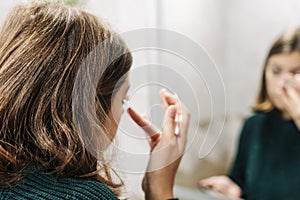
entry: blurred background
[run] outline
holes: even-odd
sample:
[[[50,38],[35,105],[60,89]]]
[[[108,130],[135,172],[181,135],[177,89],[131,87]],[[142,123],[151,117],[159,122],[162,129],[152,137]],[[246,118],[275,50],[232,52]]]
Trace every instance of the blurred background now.
[[[159,100],[158,91],[161,86],[157,84],[149,84],[149,82],[161,83],[177,94],[189,108],[193,116],[191,122],[189,143],[177,175],[175,193],[183,199],[199,199],[197,191],[197,181],[208,176],[227,173],[234,158],[241,126],[244,119],[252,113],[250,108],[254,101],[260,84],[261,74],[265,56],[274,39],[283,31],[300,23],[300,0],[254,0],[250,1],[240,0],[126,0],[79,0],[78,3],[84,8],[110,24],[119,34],[134,33],[138,30],[149,28],[169,30],[170,34],[180,35],[184,40],[172,41],[188,51],[190,46],[185,45],[185,40],[194,43],[204,50],[205,55],[201,55],[209,67],[199,69],[202,76],[194,77],[193,72],[194,68],[180,57],[173,54],[155,49],[143,49],[133,52],[134,60],[131,78],[132,88],[130,92],[132,99],[131,105],[141,112],[145,112],[158,127],[162,118],[162,109],[158,104]],[[125,115],[121,123],[117,141],[113,146],[119,145],[112,165],[121,175],[125,183],[124,195],[132,199],[143,199],[143,193],[140,186],[146,165],[148,148],[145,136]],[[18,0],[0,1],[0,19],[1,25],[9,10],[20,1]],[[164,42],[159,31],[156,35],[157,44]],[[210,81],[217,81],[220,85],[210,85]]]

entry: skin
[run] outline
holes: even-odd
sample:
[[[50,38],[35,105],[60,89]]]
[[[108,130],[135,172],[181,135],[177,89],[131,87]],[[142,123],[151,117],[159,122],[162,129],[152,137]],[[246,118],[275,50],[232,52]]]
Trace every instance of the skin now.
[[[209,188],[231,199],[237,199],[241,197],[242,193],[242,191],[240,187],[236,184],[227,176],[213,176],[199,181],[199,185],[202,187]]]
[[[300,63],[300,52],[293,52],[291,53],[286,53],[276,54],[270,57],[267,64],[265,73],[266,81],[267,93],[270,100],[274,106],[276,108],[280,111],[283,119],[288,120],[293,120],[298,128],[300,129]],[[232,181],[229,177],[225,176],[213,176],[199,181],[199,186],[209,188],[222,194],[232,199],[236,199],[241,197],[242,191],[240,187]]]
[[[123,99],[125,99],[130,86],[129,79],[127,76],[122,86],[120,88],[116,93],[113,99],[110,111],[108,113],[108,118],[106,122],[106,126],[109,127],[110,133],[111,138],[114,139],[117,132],[118,126],[119,123],[124,112],[123,107]]]
[[[173,192],[173,187],[176,173],[185,149],[188,129],[190,117],[190,113],[187,109],[175,96],[163,89],[160,93],[161,102],[165,112],[164,121],[162,130],[160,130],[155,127],[142,115],[136,112],[132,107],[127,110],[128,113],[135,123],[141,127],[149,137],[150,152],[150,156],[147,169],[142,183],[142,187],[145,193],[145,199],[160,199],[164,200],[174,197]],[[115,96],[112,105],[112,107],[108,114],[108,124],[111,128],[111,133],[113,137],[115,137],[121,117],[124,112],[122,102],[126,98],[129,87],[128,77]],[[180,122],[180,135],[175,135],[175,128]],[[175,119],[177,114],[182,116],[182,121],[178,122]]]
[[[284,119],[288,120],[293,119],[298,128],[300,128],[300,110],[298,105],[300,105],[300,53],[296,52],[291,52],[293,53],[277,54],[271,57],[266,68],[266,83],[268,96],[275,107],[280,110]]]

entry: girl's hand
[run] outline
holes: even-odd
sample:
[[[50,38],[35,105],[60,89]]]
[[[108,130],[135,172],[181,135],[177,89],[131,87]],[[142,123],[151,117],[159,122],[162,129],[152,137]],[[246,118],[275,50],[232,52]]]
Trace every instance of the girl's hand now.
[[[233,199],[237,199],[241,198],[242,192],[241,188],[235,183],[227,176],[212,176],[214,177],[207,178],[200,181],[199,180],[199,185],[213,190],[229,198]]]
[[[127,110],[132,119],[146,132],[149,137],[149,142],[151,150],[146,173],[145,174],[142,185],[146,199],[164,199],[173,198],[173,187],[176,173],[183,154],[185,149],[190,116],[190,114],[186,108],[175,96],[163,89],[160,91],[160,95],[165,113],[163,127],[161,131],[156,128],[145,118],[140,115],[131,108]],[[179,134],[175,134],[176,125],[179,127]],[[182,119],[179,121],[176,119]]]
[[[299,130],[300,130],[300,81],[294,76],[290,76],[289,78],[285,80],[285,83],[283,88],[284,92],[283,91],[282,99],[284,106],[285,110],[283,111],[286,112],[288,115],[288,117],[292,118]]]

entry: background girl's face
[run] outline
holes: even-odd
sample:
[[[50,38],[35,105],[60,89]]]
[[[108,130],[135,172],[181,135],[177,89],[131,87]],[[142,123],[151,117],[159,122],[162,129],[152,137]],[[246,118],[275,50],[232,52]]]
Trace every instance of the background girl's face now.
[[[126,100],[128,89],[129,91],[129,78],[127,77],[124,82],[123,84],[117,92],[114,97],[111,106],[111,108],[108,114],[108,118],[106,123],[106,127],[107,127],[109,131],[109,135],[111,136],[111,139],[115,139],[114,138],[116,134],[121,117],[124,112],[123,106],[124,100],[125,98]]]
[[[284,113],[285,111],[284,105],[282,101],[282,95],[284,95],[284,86],[289,79],[294,79],[297,75],[299,79],[300,73],[300,53],[298,52],[294,52],[290,53],[284,53],[276,54],[270,57],[267,64],[266,69],[265,75],[266,81],[266,87],[268,96],[273,105],[278,109]]]

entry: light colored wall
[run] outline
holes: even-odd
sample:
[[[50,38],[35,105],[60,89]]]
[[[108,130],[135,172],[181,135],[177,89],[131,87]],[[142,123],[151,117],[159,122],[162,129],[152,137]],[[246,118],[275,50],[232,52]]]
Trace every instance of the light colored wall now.
[[[247,106],[251,104],[258,88],[258,83],[261,77],[261,71],[264,59],[268,49],[273,41],[280,33],[286,29],[300,24],[300,15],[299,10],[300,6],[300,2],[296,0],[290,0],[286,1],[278,0],[267,0],[261,1],[257,0],[251,1],[244,1],[232,0],[227,4],[226,25],[226,33],[225,38],[226,50],[225,54],[226,60],[226,64],[230,73],[228,79],[228,89],[230,93],[229,98],[231,112],[235,114],[247,112]],[[237,74],[239,76],[232,76],[233,73]],[[235,97],[239,94],[239,98]]]
[[[0,21],[1,25],[4,20],[9,11],[11,10],[13,6],[17,4],[20,0],[13,0],[9,1],[2,1],[0,4]]]

